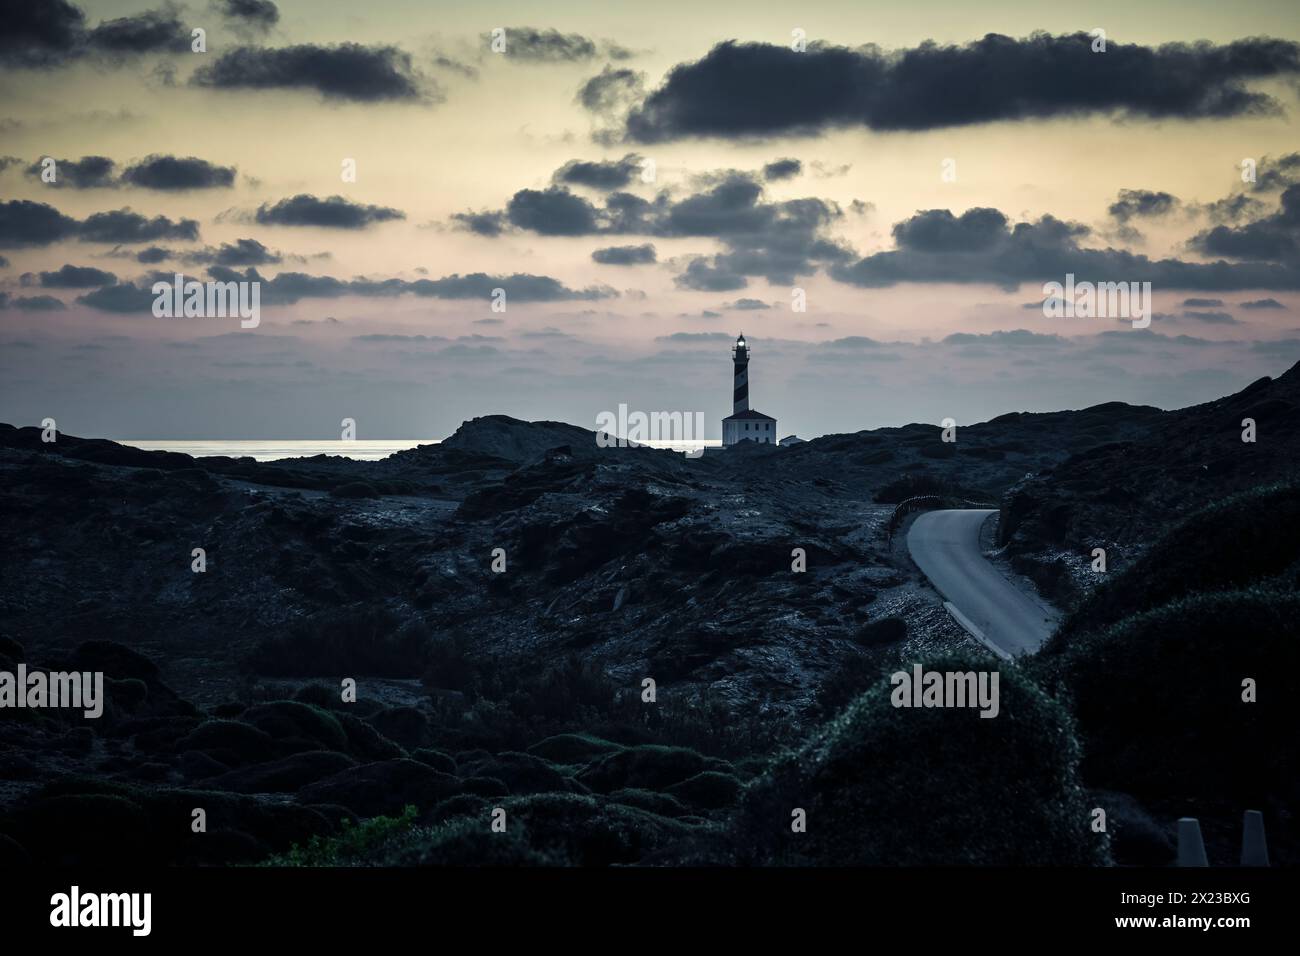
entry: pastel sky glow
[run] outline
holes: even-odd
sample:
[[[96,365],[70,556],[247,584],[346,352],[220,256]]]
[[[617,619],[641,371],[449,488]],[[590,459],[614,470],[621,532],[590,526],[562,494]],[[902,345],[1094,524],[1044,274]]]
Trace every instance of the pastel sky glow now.
[[[704,411],[713,439],[730,407],[730,344],[742,329],[751,344],[751,403],[802,437],[952,417],[965,424],[1011,411],[1070,409],[1114,400],[1175,407],[1209,400],[1300,360],[1300,9],[1292,2],[1005,3],[540,3],[299,0],[201,0],[168,8],[139,2],[3,2],[0,62],[0,421],[30,425],[52,416],[68,434],[141,439],[333,438],[349,416],[363,439],[444,437],[466,418],[495,413],[593,426],[602,409]],[[154,318],[150,282],[174,274],[262,282],[261,326],[241,332],[237,318]],[[1156,317],[1145,331],[1120,318],[1045,318],[1040,288],[1069,272],[1094,281],[1151,281]],[[42,158],[56,159],[57,182],[41,181]],[[205,29],[207,52],[190,51],[192,29]],[[506,311],[491,310],[494,287],[506,288]],[[1093,29],[1106,30],[1107,51],[1091,50]],[[493,29],[505,29],[505,53],[492,52]],[[793,30],[805,31],[807,49],[791,50]]]

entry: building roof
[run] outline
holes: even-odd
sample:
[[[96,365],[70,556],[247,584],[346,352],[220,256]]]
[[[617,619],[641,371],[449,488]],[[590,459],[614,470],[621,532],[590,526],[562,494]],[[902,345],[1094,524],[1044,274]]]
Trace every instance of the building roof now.
[[[728,416],[722,421],[747,420],[756,420],[777,421],[773,417],[751,409]]]

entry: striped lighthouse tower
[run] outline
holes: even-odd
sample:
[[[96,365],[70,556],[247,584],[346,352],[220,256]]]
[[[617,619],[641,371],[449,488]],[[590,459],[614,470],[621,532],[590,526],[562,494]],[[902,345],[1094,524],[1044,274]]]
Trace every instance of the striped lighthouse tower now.
[[[738,338],[733,349],[734,383],[733,392],[733,414],[738,414],[749,410],[748,389],[748,374],[749,350],[742,332]]]
[[[733,348],[733,413],[722,420],[723,440],[724,447],[747,441],[759,444],[776,444],[776,419],[750,407],[748,369],[750,357],[750,350],[742,333],[738,338]]]

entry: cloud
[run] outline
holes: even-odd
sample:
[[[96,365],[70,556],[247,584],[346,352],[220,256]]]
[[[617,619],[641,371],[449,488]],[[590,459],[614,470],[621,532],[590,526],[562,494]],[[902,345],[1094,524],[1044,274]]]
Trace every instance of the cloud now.
[[[232,267],[277,264],[281,262],[283,257],[278,253],[269,249],[262,243],[253,239],[238,239],[233,243],[224,243],[216,248],[209,248],[185,254],[184,260],[191,263]]]
[[[222,54],[212,63],[200,67],[189,80],[194,85],[220,89],[312,89],[325,98],[360,102],[407,101],[440,99],[440,94],[432,81],[422,78],[413,67],[410,55],[393,46],[364,46],[354,42],[334,46],[304,44],[280,48],[239,47]]]
[[[1240,307],[1250,310],[1270,309],[1285,310],[1287,307],[1277,300],[1273,298],[1265,298],[1238,303]]]
[[[405,214],[399,210],[387,207],[354,203],[341,196],[332,196],[324,200],[308,194],[300,194],[293,197],[281,200],[273,205],[263,204],[256,210],[255,219],[259,224],[269,225],[305,226],[361,230],[377,222],[406,219]]]
[[[251,267],[242,272],[216,264],[208,269],[208,276],[217,281],[259,281],[261,299],[264,304],[292,304],[307,298],[337,298],[345,296],[374,297],[394,297],[408,294],[420,297],[442,299],[492,299],[497,288],[505,291],[506,301],[519,303],[598,300],[618,296],[617,291],[603,286],[594,286],[579,290],[571,289],[552,277],[528,274],[492,275],[477,273],[464,275],[456,274],[438,279],[407,280],[395,278],[375,280],[361,278],[348,280],[288,271],[268,279]]]
[[[85,156],[78,160],[56,159],[53,166],[54,180],[42,184],[59,188],[68,187],[76,189],[103,188],[113,188],[118,184],[113,177],[115,164],[112,159],[102,156]],[[40,160],[26,167],[25,174],[39,180],[46,168]]]
[[[1052,334],[1038,333],[1023,329],[1006,331],[997,331],[979,334],[973,333],[952,333],[942,340],[943,344],[959,346],[984,345],[993,345],[1001,348],[1038,347],[1054,347],[1067,344],[1067,340],[1060,335]]]
[[[1156,217],[1168,214],[1179,204],[1179,200],[1168,192],[1139,189],[1120,189],[1118,200],[1109,206],[1108,213],[1122,224],[1134,218]]]
[[[1251,346],[1252,351],[1268,355],[1280,355],[1286,357],[1289,361],[1293,361],[1300,356],[1300,338],[1287,338],[1283,339],[1255,341]]]
[[[1209,324],[1217,324],[1236,325],[1241,323],[1230,314],[1222,311],[1184,311],[1184,317]]]
[[[191,49],[191,33],[172,9],[165,9],[104,21],[86,34],[85,42],[88,49],[113,57],[159,52],[188,53]]]
[[[117,279],[113,273],[91,267],[82,267],[66,264],[56,271],[40,272],[40,283],[42,287],[68,289],[99,287],[116,283]]]
[[[134,243],[167,240],[195,241],[199,238],[198,221],[187,219],[173,220],[161,214],[150,219],[127,208],[117,210],[92,214],[79,225],[77,232],[82,241],[109,243]]]
[[[786,46],[729,41],[718,44],[701,60],[675,66],[661,85],[627,116],[626,130],[629,140],[650,143],[696,136],[743,138],[812,133],[825,128],[859,126],[877,130],[924,130],[998,121],[1097,114],[1157,118],[1216,118],[1277,113],[1281,109],[1271,96],[1245,88],[1247,81],[1300,74],[1300,43],[1256,37],[1227,43],[1173,43],[1155,47],[1109,42],[1105,54],[1091,52],[1092,37],[1083,33],[1055,36],[1039,32],[1021,40],[996,34],[959,46],[933,43],[889,53],[872,46],[853,49],[819,44],[799,53]]]
[[[1265,204],[1243,193],[1239,193],[1195,208],[1203,213],[1214,223],[1234,223],[1244,220],[1259,218],[1267,210]]]
[[[688,343],[693,344],[699,343],[732,342],[733,338],[730,333],[722,332],[677,332],[667,335],[657,336],[655,341],[662,342]]]
[[[1189,247],[1208,255],[1216,255],[1241,260],[1280,261],[1300,265],[1300,185],[1291,185],[1281,193],[1281,209],[1275,213],[1240,226],[1219,225],[1199,234],[1189,242]]]
[[[144,264],[156,264],[172,257],[173,253],[167,249],[155,246],[151,246],[136,253],[135,258],[137,262]]]
[[[279,21],[280,14],[276,5],[270,0],[220,0],[218,7],[223,16],[240,24],[261,29],[269,29]]]
[[[115,285],[107,286],[77,297],[76,302],[103,311],[121,314],[132,314],[141,313],[152,315],[152,308],[155,297],[149,288],[129,283],[123,283]]]
[[[551,187],[543,191],[529,189],[519,190],[507,204],[506,216],[513,225],[542,235],[565,236],[587,235],[598,231],[595,210],[589,202],[560,187]]]
[[[0,268],[8,268],[10,264],[9,260],[5,256],[0,256]]]
[[[630,153],[618,160],[606,161],[589,161],[571,160],[553,174],[553,182],[584,186],[602,190],[612,190],[627,186],[639,170],[642,159],[638,154]]]
[[[504,55],[513,59],[535,63],[579,62],[594,59],[598,54],[598,48],[594,41],[579,34],[564,34],[553,28],[512,27],[505,30],[506,45]],[[492,40],[491,34],[484,34],[484,42],[489,44]]]
[[[85,16],[79,8],[65,0],[47,0],[43,3],[34,3],[15,0],[4,5],[4,29],[0,33],[0,60],[17,65],[30,66],[56,66],[63,58],[72,54],[84,42]]]
[[[477,68],[447,55],[439,54],[434,56],[432,62],[435,67],[456,73],[468,79],[475,80],[480,76]]]
[[[645,74],[628,68],[616,68],[606,64],[601,73],[584,82],[577,93],[576,100],[586,110],[601,117],[612,118],[625,112],[644,96]]]
[[[854,335],[835,339],[819,343],[819,347],[838,350],[845,349],[851,350],[872,349],[885,344],[869,337]]]
[[[1300,152],[1281,155],[1276,160],[1266,156],[1258,165],[1255,188],[1267,191],[1277,191],[1300,182]]]
[[[993,208],[977,207],[968,210],[957,218],[947,208],[923,211],[893,227],[893,234],[898,246],[925,252],[942,253],[975,252],[1000,238],[1006,232],[1007,220],[1004,214]]]
[[[1183,301],[1182,306],[1189,308],[1214,308],[1221,307],[1225,304],[1222,299],[1214,298],[1188,298]]]
[[[66,311],[67,307],[63,301],[55,297],[47,295],[41,295],[37,296],[8,298],[6,293],[5,298],[0,302],[0,306],[23,311],[35,312]]]
[[[656,263],[656,250],[653,244],[634,245],[610,247],[594,250],[591,258],[597,263],[609,265],[630,265]]]
[[[733,302],[727,304],[723,307],[730,309],[743,311],[766,310],[772,308],[769,304],[760,300],[752,298],[740,298]]]
[[[63,214],[48,204],[24,200],[12,200],[0,203],[0,248],[16,248],[47,245],[68,238],[76,233],[78,224],[76,220]]]
[[[481,235],[491,237],[499,236],[503,232],[507,225],[505,212],[500,211],[486,211],[453,214],[452,220],[465,230]]]
[[[1154,288],[1203,291],[1246,289],[1300,289],[1300,270],[1287,265],[1225,262],[1195,263],[1172,259],[1155,260],[1122,250],[1086,248],[1079,243],[1090,236],[1087,227],[1045,215],[1036,221],[1011,224],[1000,211],[989,209],[972,209],[957,217],[947,210],[926,210],[893,226],[897,248],[867,256],[860,260],[830,265],[829,274],[839,281],[860,287],[885,287],[907,282],[930,283],[983,283],[1013,289],[1026,282],[1064,281],[1066,274],[1074,274],[1076,282],[1151,282]]]
[[[113,63],[142,54],[164,52],[181,53],[190,51],[190,31],[180,20],[173,6],[125,17],[102,21],[93,28],[87,28],[84,13],[68,0],[42,0],[38,2],[10,1],[3,9],[4,30],[0,38],[0,62],[32,68],[57,68],[91,55]]]
[[[157,190],[174,191],[213,188],[228,188],[233,185],[236,171],[235,167],[223,167],[199,158],[153,154],[126,168],[122,175],[123,182],[139,187]]]
[[[792,178],[800,174],[802,170],[802,164],[798,159],[784,158],[766,164],[763,168],[763,178],[769,182]]]
[[[711,263],[706,257],[699,257],[690,261],[686,269],[675,278],[675,284],[680,288],[698,291],[721,292],[736,291],[747,287],[748,281],[745,276],[732,272],[718,265]]]

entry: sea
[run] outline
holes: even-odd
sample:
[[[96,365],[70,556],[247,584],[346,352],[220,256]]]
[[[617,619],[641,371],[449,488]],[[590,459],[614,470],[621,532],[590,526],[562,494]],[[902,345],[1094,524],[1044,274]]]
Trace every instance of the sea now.
[[[395,453],[422,445],[437,444],[441,439],[341,440],[157,440],[115,439],[118,443],[142,449],[179,452],[196,457],[211,456],[250,457],[258,461],[271,461],[325,454],[366,461],[379,460]],[[681,442],[651,440],[643,443],[652,447],[670,449],[681,452],[693,452],[703,447],[720,447],[720,440]]]

